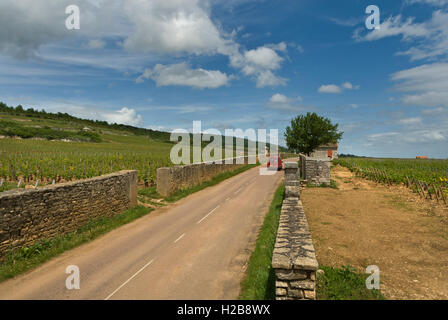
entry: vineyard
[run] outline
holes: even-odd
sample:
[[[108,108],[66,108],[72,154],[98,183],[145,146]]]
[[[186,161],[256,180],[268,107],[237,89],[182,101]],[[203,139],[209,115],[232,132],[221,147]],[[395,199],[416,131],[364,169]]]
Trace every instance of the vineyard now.
[[[171,166],[170,153],[174,143],[167,140],[168,133],[150,132],[140,132],[138,128],[134,128],[127,132],[125,128],[111,126],[97,126],[93,123],[89,123],[90,132],[99,136],[98,142],[69,140],[51,140],[38,137],[29,139],[23,139],[19,136],[11,137],[2,136],[0,131],[0,192],[18,188],[33,188],[50,184],[55,184],[98,176],[122,170],[138,170],[139,186],[150,187],[155,185],[157,168]],[[73,121],[35,118],[5,115],[0,114],[0,120],[5,119],[10,122],[15,121],[21,122],[25,132],[33,132],[28,128],[51,126],[51,130],[61,132],[57,129],[63,128],[64,132],[73,132],[77,134],[82,131],[82,126]]]
[[[350,170],[363,177],[380,183],[391,184],[404,184],[415,192],[426,198],[433,199],[448,204],[448,160],[389,159],[367,158],[340,158],[334,161],[335,164],[339,164],[350,169]]]
[[[5,138],[0,140],[0,192],[12,188],[50,184],[93,177],[122,170],[138,170],[139,178],[139,183],[149,186],[155,183],[157,167],[172,165],[168,155],[173,144],[149,140],[148,137],[129,135],[110,135],[102,135],[104,142],[99,143],[14,139]]]

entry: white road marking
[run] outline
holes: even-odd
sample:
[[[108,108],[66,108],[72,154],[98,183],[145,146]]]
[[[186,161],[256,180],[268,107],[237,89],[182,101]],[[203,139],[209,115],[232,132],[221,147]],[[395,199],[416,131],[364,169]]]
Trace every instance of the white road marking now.
[[[151,264],[153,263],[155,259],[153,259],[150,261],[144,266],[139,270],[132,276],[121,285],[107,297],[106,296],[105,300],[108,300],[117,292],[128,283],[141,272]]]
[[[240,188],[233,193],[235,194],[239,193],[242,189],[243,188]]]
[[[226,202],[230,200],[231,198],[230,197],[225,200]]]
[[[221,206],[219,205],[211,211],[205,216],[203,218],[196,223],[199,224],[211,214],[217,209]]]
[[[186,235],[185,233],[183,234],[178,238],[173,242],[176,243]]]

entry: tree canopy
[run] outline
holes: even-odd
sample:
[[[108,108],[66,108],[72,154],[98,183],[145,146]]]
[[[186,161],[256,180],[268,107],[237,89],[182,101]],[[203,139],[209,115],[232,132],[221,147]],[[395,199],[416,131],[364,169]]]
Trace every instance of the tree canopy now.
[[[315,113],[308,112],[306,115],[300,115],[291,120],[291,125],[287,127],[284,135],[286,140],[286,143],[289,149],[309,155],[319,146],[330,143],[335,143],[342,138],[343,132],[338,131],[338,124],[333,124],[330,119],[320,116]]]

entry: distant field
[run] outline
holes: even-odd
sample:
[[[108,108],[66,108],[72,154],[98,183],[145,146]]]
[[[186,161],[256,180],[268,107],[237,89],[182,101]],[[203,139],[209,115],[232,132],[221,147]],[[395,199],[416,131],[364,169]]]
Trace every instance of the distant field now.
[[[365,175],[373,174],[373,171],[369,171],[369,169],[374,169],[383,171],[387,175],[383,177],[394,183],[406,183],[406,176],[410,179],[415,179],[425,183],[445,188],[448,188],[448,160],[435,160],[431,159],[427,160],[411,159],[397,159],[365,158],[346,158],[342,157],[334,161],[335,164],[340,164],[348,168],[353,171],[358,171],[362,170]]]
[[[172,144],[152,141],[145,137],[133,136],[123,136],[108,134],[102,134],[103,142],[97,143],[51,141],[8,139],[0,139],[0,177],[8,181],[18,181],[21,177],[24,183],[35,182],[38,178],[41,184],[50,183],[54,180],[58,182],[92,177],[125,169],[134,169],[139,171],[139,178],[140,182],[146,181],[150,183],[155,181],[156,168],[171,165],[169,155]]]
[[[138,170],[139,184],[148,187],[155,185],[157,168],[171,166],[170,153],[174,143],[169,141],[169,133],[148,130],[136,128],[125,128],[107,124],[90,122],[75,118],[71,119],[50,119],[27,115],[19,115],[0,112],[0,141],[0,192],[18,187],[20,181],[20,187],[33,186],[38,182],[40,186],[53,183],[57,183],[93,177],[122,170]],[[24,140],[21,136],[30,137]],[[88,127],[88,131],[82,130]]]

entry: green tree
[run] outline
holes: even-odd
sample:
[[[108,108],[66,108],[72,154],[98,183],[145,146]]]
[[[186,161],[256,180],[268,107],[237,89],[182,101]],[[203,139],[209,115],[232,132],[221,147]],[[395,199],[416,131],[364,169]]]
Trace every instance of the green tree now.
[[[320,116],[315,113],[308,112],[306,115],[300,115],[291,120],[291,126],[287,126],[285,134],[284,134],[288,148],[305,154],[310,155],[318,146],[329,143],[335,143],[342,138],[343,132],[338,131],[338,124],[333,124],[330,119]]]

